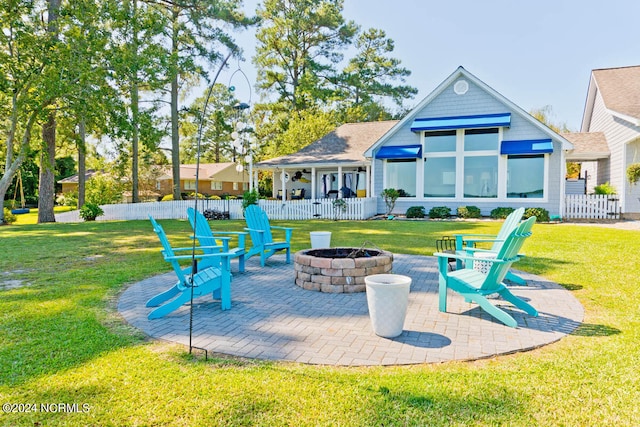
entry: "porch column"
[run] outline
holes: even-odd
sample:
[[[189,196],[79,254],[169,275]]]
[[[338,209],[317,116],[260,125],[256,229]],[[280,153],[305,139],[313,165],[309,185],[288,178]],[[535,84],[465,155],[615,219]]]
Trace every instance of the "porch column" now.
[[[311,171],[311,199],[314,200],[317,198],[316,195],[317,190],[316,187],[316,168],[312,166]]]
[[[281,181],[282,199],[283,203],[287,198],[286,189],[286,184],[285,177],[286,173],[285,169],[282,169],[280,176]]]
[[[370,165],[366,165],[366,171],[365,190],[365,197],[372,197],[371,194],[371,190],[370,186],[371,180],[371,167]]]
[[[343,179],[342,166],[338,166],[338,198],[342,198],[343,196],[341,190],[343,186]]]

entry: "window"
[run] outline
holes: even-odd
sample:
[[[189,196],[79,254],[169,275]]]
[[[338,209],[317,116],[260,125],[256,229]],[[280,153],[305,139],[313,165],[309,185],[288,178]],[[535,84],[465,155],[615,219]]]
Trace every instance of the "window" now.
[[[393,188],[399,190],[401,197],[416,197],[416,159],[388,159],[386,162],[386,188]]]
[[[247,182],[243,182],[242,185],[242,187],[244,191],[248,191],[249,189],[249,183]]]
[[[452,130],[454,131],[429,132],[425,134],[425,153],[445,152],[449,152],[456,151],[456,131]]]
[[[539,155],[509,155],[507,159],[507,198],[544,198],[544,167],[545,163],[544,154]]]
[[[236,191],[238,190],[239,186],[238,187],[238,182],[233,182],[233,190]]]
[[[185,180],[184,182],[184,186],[185,190],[195,190],[196,188],[196,181],[194,180]]]
[[[463,129],[443,131],[425,132],[424,137],[425,151],[424,166],[424,197],[473,198],[498,198],[499,128],[489,128],[487,129]]]
[[[455,197],[456,177],[456,157],[435,157],[433,158],[427,158],[425,162],[424,183],[424,197]]]
[[[223,185],[221,181],[211,181],[211,190],[221,190],[223,189]]]

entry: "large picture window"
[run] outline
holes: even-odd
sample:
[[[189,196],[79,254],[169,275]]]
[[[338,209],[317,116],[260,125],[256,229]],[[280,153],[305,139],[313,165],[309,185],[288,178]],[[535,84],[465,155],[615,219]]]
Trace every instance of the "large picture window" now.
[[[456,157],[427,157],[425,162],[424,183],[424,197],[455,197],[456,179]]]
[[[416,159],[390,159],[386,161],[386,187],[397,189],[400,193],[401,197],[416,197]]]
[[[507,161],[507,198],[544,198],[544,168],[545,162],[544,155],[509,155]]]

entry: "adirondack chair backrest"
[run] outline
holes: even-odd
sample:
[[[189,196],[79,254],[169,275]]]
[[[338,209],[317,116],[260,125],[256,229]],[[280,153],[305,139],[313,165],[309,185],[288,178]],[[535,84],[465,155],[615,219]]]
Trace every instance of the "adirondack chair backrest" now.
[[[152,224],[154,231],[157,235],[160,241],[163,248],[162,254],[166,261],[171,264],[178,278],[181,283],[186,283],[186,278],[182,269],[179,263],[174,259],[167,259],[174,257],[175,254],[161,225],[157,223],[153,217],[149,214],[149,218]]]
[[[518,254],[526,239],[532,234],[531,230],[536,220],[535,215],[519,224],[507,238],[501,249],[497,254],[496,259],[507,261],[503,263],[493,263],[481,288],[487,290],[493,289],[497,288],[504,279],[512,264],[517,258]]]
[[[490,250],[496,252],[500,251],[504,243],[508,237],[518,226],[524,214],[525,210],[524,208],[518,208],[508,215],[503,224]]]
[[[195,230],[195,234],[201,246],[220,246],[222,242],[217,242],[213,235],[206,218],[204,216],[201,212],[197,211],[194,208],[190,207],[187,210],[187,215],[192,228]]]
[[[264,239],[263,243],[273,243],[273,237],[271,231],[269,219],[265,211],[257,205],[249,205],[245,210],[245,219],[251,238],[253,242],[258,242]],[[265,232],[262,235],[254,230],[261,230]]]

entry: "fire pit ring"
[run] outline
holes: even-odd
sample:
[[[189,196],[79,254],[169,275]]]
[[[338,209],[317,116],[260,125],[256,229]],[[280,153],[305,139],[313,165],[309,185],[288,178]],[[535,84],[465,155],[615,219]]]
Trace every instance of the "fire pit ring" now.
[[[294,256],[295,284],[307,290],[331,293],[347,293],[362,292],[366,290],[364,278],[369,275],[387,273],[391,272],[392,268],[393,254],[379,249],[363,248],[325,248],[321,249],[308,249],[297,252]]]

